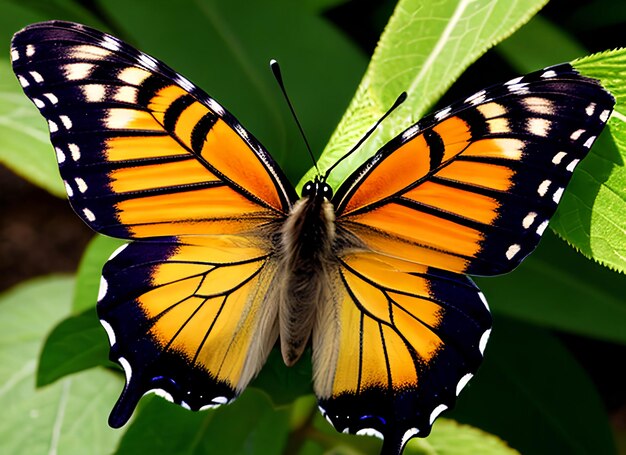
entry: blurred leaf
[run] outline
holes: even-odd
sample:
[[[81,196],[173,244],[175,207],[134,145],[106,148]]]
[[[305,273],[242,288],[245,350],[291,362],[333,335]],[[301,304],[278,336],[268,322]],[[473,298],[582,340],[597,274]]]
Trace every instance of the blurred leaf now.
[[[550,232],[546,232],[537,250],[526,259],[514,272],[499,277],[485,278],[475,278],[476,282],[485,294],[494,312],[513,317],[532,323],[585,336],[626,344],[626,276],[609,270],[598,265],[577,253]]]
[[[622,1],[608,0],[596,0],[584,2],[580,4],[572,11],[567,24],[578,31],[585,31],[614,26],[623,24],[626,20],[626,3]]]
[[[382,145],[420,119],[423,115],[466,68],[489,48],[509,35],[526,22],[545,4],[546,0],[496,0],[477,2],[469,0],[449,0],[437,2],[424,2],[420,0],[400,0],[382,36],[369,66],[349,107],[318,162],[321,169],[327,169],[350,149],[373,123],[388,109],[399,94],[405,90],[408,94],[408,100],[392,114],[392,118],[381,125],[371,139],[364,144],[360,152],[347,159],[333,172],[328,181],[335,188],[354,169],[377,151]],[[300,182],[299,187],[306,181],[311,179],[314,173],[310,171]]]
[[[52,383],[65,376],[101,365],[105,366],[110,365],[108,358],[109,347],[105,330],[100,326],[94,307],[79,315],[69,317],[57,325],[46,339],[40,358],[37,374],[37,386],[40,387]]]
[[[264,455],[281,454],[287,438],[289,417],[287,409],[275,410],[265,395],[259,391],[248,390],[233,403],[214,410],[191,412],[156,397],[143,405],[140,412],[132,422],[122,440],[116,453],[118,455],[144,453],[149,453],[153,455],[179,453],[204,455],[208,453],[223,454],[260,454]]]
[[[252,382],[250,386],[260,389],[270,396],[274,405],[279,405],[290,404],[300,396],[313,393],[311,382],[312,374],[311,357],[310,350],[306,351],[301,359],[292,367],[286,367],[284,363],[279,349],[276,346],[270,353],[268,359],[260,373]]]
[[[455,410],[446,416],[471,424],[500,437],[512,447],[524,454],[542,455],[565,454],[615,454],[615,447],[606,413],[596,390],[584,371],[557,339],[544,330],[513,321],[503,317],[495,317],[492,337],[486,350],[484,364],[462,394]]]
[[[13,455],[28,454],[108,454],[113,450],[121,433],[108,428],[104,423],[111,404],[120,388],[119,381],[115,381],[113,375],[102,370],[95,370],[68,378],[53,385],[39,389],[35,389],[35,370],[41,340],[54,324],[69,313],[73,283],[73,279],[62,277],[48,277],[28,281],[0,296],[0,405],[3,415],[0,421],[0,453]]]
[[[53,149],[50,143],[45,121],[40,115],[36,108],[23,93],[12,71],[8,61],[0,59],[0,162],[17,174],[57,196],[65,198],[65,190],[61,181]]]
[[[161,59],[201,87],[233,113],[244,126],[263,143],[294,182],[313,164],[306,154],[306,149],[268,65],[271,57],[280,61],[289,93],[314,151],[321,150],[346,107],[366,64],[364,56],[348,39],[326,21],[294,2],[267,2],[263,0],[186,0],[175,2],[164,0],[142,0],[136,1],[110,0],[101,4],[108,14],[133,42],[143,50]]]
[[[414,452],[435,455],[471,455],[475,454],[488,455],[512,455],[519,454],[519,452],[511,448],[503,441],[497,437],[481,430],[467,425],[463,425],[449,419],[439,419],[433,427],[431,435],[424,440],[414,439],[409,443],[407,449],[412,446],[416,448],[421,447],[423,448],[422,452]],[[406,450],[406,455],[409,455],[410,451]]]
[[[587,54],[587,50],[565,31],[540,14],[533,17],[527,24],[497,46],[495,50],[517,71],[521,74],[528,73],[549,66],[563,62],[567,62]]]
[[[102,269],[103,265],[115,250],[126,242],[113,238],[100,235],[96,235],[89,243],[81,259],[77,273],[76,285],[73,304],[73,314],[81,313],[90,308],[94,308],[96,303],[99,289]]]

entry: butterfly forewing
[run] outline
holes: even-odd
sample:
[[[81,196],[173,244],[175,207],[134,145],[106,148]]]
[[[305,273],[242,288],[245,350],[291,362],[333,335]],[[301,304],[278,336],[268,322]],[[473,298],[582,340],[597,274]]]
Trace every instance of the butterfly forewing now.
[[[286,214],[295,196],[292,188],[267,152],[230,114],[198,88],[160,62],[112,37],[80,25],[61,22],[50,22],[31,26],[16,34],[12,43],[13,68],[24,90],[47,120],[53,144],[70,201],[77,214],[96,231],[121,238],[139,238],[156,236],[240,232]]]
[[[127,384],[110,417],[111,426],[122,426],[130,417],[140,397],[150,390],[187,408],[197,410],[224,404],[236,397],[260,369],[277,338],[276,307],[264,300],[275,273],[273,244],[267,239],[285,218],[295,198],[293,188],[263,147],[217,102],[162,63],[115,38],[78,24],[55,21],[31,25],[14,36],[11,52],[14,70],[22,87],[47,120],[52,141],[71,204],[79,216],[94,230],[108,235],[135,240],[114,253],[103,269],[97,309],[111,345],[110,357],[124,369]]]
[[[569,64],[563,64],[478,92],[461,103],[444,109],[426,118],[391,141],[341,186],[334,199],[340,220],[375,250],[451,271],[480,275],[494,275],[512,270],[535,248],[558,204],[577,164],[584,158],[610,116],[615,100],[595,81],[580,75]]]

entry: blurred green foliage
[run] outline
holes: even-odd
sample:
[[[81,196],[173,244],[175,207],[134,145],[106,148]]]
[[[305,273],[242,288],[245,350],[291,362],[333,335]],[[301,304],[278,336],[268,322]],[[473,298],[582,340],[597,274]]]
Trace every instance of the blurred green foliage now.
[[[266,64],[271,57],[281,61],[288,89],[315,152],[325,150],[320,162],[322,168],[342,154],[403,89],[413,94],[400,117],[408,122],[386,125],[357,158],[363,160],[382,143],[425,113],[452,84],[451,92],[462,96],[514,75],[583,56],[587,50],[570,34],[571,30],[588,31],[626,21],[626,11],[607,0],[590,1],[570,12],[568,29],[538,15],[485,56],[458,81],[461,72],[494,45],[516,31],[543,6],[544,1],[452,1],[432,3],[403,0],[366,73],[367,54],[329,18],[345,7],[346,0],[220,0],[148,1],[0,0],[0,41],[8,45],[11,35],[26,24],[52,18],[79,21],[110,32],[163,60],[217,98],[269,149],[295,184],[311,166],[301,140]],[[108,342],[94,312],[101,265],[121,243],[97,236],[86,251],[75,279],[55,276],[28,281],[0,296],[0,454],[149,453],[376,454],[380,446],[376,439],[337,434],[319,415],[310,389],[311,365],[307,358],[289,370],[275,354],[247,392],[231,406],[194,414],[155,398],[143,399],[135,418],[122,430],[112,431],[105,419],[121,388],[123,375],[107,360]],[[411,441],[407,454],[618,453],[598,390],[552,330],[626,346],[626,281],[624,276],[583,257],[549,232],[537,251],[516,271],[504,277],[479,280],[495,314],[495,326],[482,369],[462,396],[456,409],[437,422],[429,439]],[[622,135],[624,114],[620,103],[609,134],[593,150],[586,168],[578,172],[552,225],[559,235],[590,257],[623,272],[626,268],[626,216]],[[8,51],[0,59],[0,161],[31,182],[60,197],[64,194],[43,120],[23,94],[11,74]],[[607,77],[606,57],[581,61],[581,68],[593,77]],[[394,3],[380,1],[370,18],[392,9]],[[353,162],[333,177],[336,185],[357,164]],[[362,76],[362,84],[350,104]]]

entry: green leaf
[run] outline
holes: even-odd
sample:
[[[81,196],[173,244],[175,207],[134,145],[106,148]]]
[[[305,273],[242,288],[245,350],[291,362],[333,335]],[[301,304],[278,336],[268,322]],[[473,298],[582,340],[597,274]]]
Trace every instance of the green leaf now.
[[[282,356],[278,348],[274,348],[270,353],[269,357],[260,373],[252,382],[250,386],[262,390],[271,397],[272,401],[275,405],[280,405],[289,404],[295,401],[300,396],[313,393],[311,382],[312,374],[311,355],[310,350],[306,352],[298,363],[292,367],[286,367],[282,359]]]
[[[553,335],[542,329],[536,328],[501,317],[495,317],[493,334],[486,350],[484,363],[462,394],[455,410],[446,416],[472,425],[499,436],[515,449],[525,454],[542,455],[565,454],[616,454],[615,448],[606,412],[593,384],[577,362]]]
[[[36,108],[23,93],[12,71],[9,63],[5,60],[0,60],[0,162],[17,174],[57,196],[65,198],[65,190],[60,179],[58,168],[50,141],[45,122]]]
[[[485,294],[495,314],[514,317],[534,324],[608,341],[626,344],[626,299],[626,276],[604,268],[575,252],[553,234],[546,232],[537,250],[532,254],[513,272],[503,276],[487,278],[476,278],[477,283]]]
[[[52,383],[57,380],[68,375],[98,366],[106,366],[110,365],[108,358],[109,347],[105,330],[100,326],[94,307],[79,315],[69,317],[56,326],[46,340],[41,355],[37,375],[37,386],[40,387]]]
[[[288,434],[289,413],[287,409],[275,410],[265,395],[259,391],[248,390],[233,403],[214,410],[191,412],[155,397],[144,405],[128,429],[118,448],[117,455],[144,453],[149,453],[153,455],[179,453],[204,455],[208,453],[223,454],[281,454]]]
[[[69,314],[73,283],[73,279],[62,277],[47,277],[26,282],[0,296],[0,407],[4,415],[0,421],[0,453],[19,455],[47,453],[70,454],[78,453],[99,454],[110,454],[121,434],[105,426],[106,416],[121,386],[120,382],[111,373],[101,370],[94,370],[70,377],[53,385],[39,389],[35,389],[35,371],[38,354],[43,337],[57,321]]]
[[[81,259],[77,273],[76,285],[73,304],[73,314],[81,313],[88,309],[95,307],[99,290],[102,267],[115,250],[125,243],[123,240],[117,239],[100,235],[96,235],[89,243]]]
[[[472,455],[476,454],[487,455],[519,455],[519,452],[511,448],[503,441],[499,438],[493,435],[476,428],[466,425],[461,424],[449,419],[439,419],[433,427],[431,434],[425,440],[414,439],[407,446],[406,455],[409,455],[412,447],[416,449],[422,449],[418,453],[422,453],[426,455]]]
[[[585,55],[589,52],[563,29],[557,26],[549,20],[539,14],[531,19],[527,24],[497,46],[495,50],[517,71],[521,74],[529,73],[551,65],[569,61]],[[545,43],[551,43],[547,47]]]
[[[322,170],[328,168],[351,148],[372,124],[388,109],[399,94],[406,90],[409,99],[379,127],[375,135],[363,145],[360,151],[344,161],[331,175],[328,181],[335,188],[355,168],[378,150],[382,145],[420,119],[423,115],[468,66],[493,45],[505,38],[531,18],[547,2],[543,0],[496,0],[477,2],[470,0],[450,0],[435,2],[424,2],[420,0],[400,0],[381,38],[370,64],[348,109],[319,160],[318,165]],[[311,170],[300,182],[299,188],[315,174]]]
[[[327,22],[296,2],[267,2],[263,0],[184,0],[179,2],[143,0],[136,1],[112,0],[101,4],[125,35],[143,50],[159,58],[197,84],[229,110],[266,147],[292,180],[296,181],[312,165],[301,138],[268,64],[272,57],[281,63],[288,91],[306,131],[313,150],[321,150],[344,110],[366,64],[364,56],[350,41]]]
[[[624,79],[624,68],[626,68],[626,48],[588,56],[573,62],[574,67],[585,75],[599,80],[616,98],[616,106],[608,125],[613,141],[611,141],[606,130],[587,157],[578,168],[554,218],[551,225],[562,237],[584,254],[613,269],[626,273],[626,169],[624,165],[626,158],[626,83]]]

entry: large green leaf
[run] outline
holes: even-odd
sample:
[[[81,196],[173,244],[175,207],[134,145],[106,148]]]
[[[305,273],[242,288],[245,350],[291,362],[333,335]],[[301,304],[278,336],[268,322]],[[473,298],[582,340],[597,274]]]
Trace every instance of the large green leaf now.
[[[545,4],[546,0],[449,0],[434,2],[424,2],[420,0],[400,0],[382,36],[368,68],[348,109],[334,133],[318,163],[322,170],[327,169],[350,149],[373,123],[388,109],[399,94],[405,90],[408,94],[408,99],[378,130],[359,152],[354,154],[337,167],[328,180],[334,188],[359,164],[372,155],[383,144],[421,118],[424,114],[465,69],[490,47],[508,36],[527,21]],[[299,187],[314,175],[311,170],[300,182]]]
[[[42,339],[57,321],[69,314],[73,284],[73,279],[61,277],[49,277],[24,283],[0,296],[0,407],[2,411],[0,422],[0,453],[16,455],[25,454],[107,454],[112,451],[121,435],[106,426],[106,416],[121,386],[111,373],[101,370],[95,370],[68,378],[53,385],[39,389],[35,389],[35,369]]]
[[[607,269],[587,259],[570,248],[553,234],[547,232],[536,251],[531,255],[514,271],[504,276],[475,279],[485,294],[496,315],[502,314],[547,327],[608,341],[616,342],[626,345],[626,282],[626,276]]]
[[[471,424],[502,438],[512,447],[524,454],[542,455],[565,454],[615,454],[615,447],[605,409],[592,383],[580,366],[556,338],[547,331],[510,320],[504,317],[495,317],[492,337],[486,349],[484,363],[461,396],[456,409],[446,416]]]

